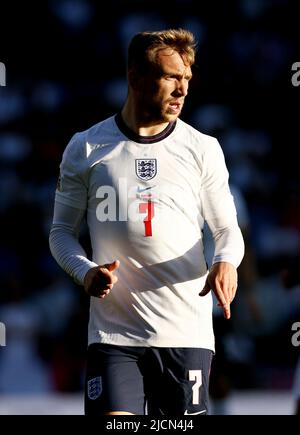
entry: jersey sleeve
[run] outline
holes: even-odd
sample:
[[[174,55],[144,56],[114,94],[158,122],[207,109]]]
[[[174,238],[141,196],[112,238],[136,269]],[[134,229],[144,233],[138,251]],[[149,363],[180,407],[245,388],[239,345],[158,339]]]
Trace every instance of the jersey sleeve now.
[[[237,221],[237,214],[233,198],[228,183],[229,175],[222,150],[217,140],[213,139],[209,144],[208,150],[203,159],[203,167],[201,193],[201,199],[203,210],[203,216],[209,227],[213,236],[215,247],[213,263],[224,261],[232,263],[236,267],[238,267],[244,255],[244,244],[242,234]]]
[[[87,194],[88,190],[87,186],[86,175],[87,167],[86,158],[84,152],[84,142],[82,136],[77,133],[72,138],[64,151],[60,167],[60,172],[55,195],[55,201],[59,203],[73,207],[78,209],[85,210],[87,205]]]
[[[83,285],[85,276],[90,268],[97,266],[97,264],[89,260],[83,248],[79,242],[78,238],[81,222],[84,215],[84,211],[60,203],[56,203],[54,209],[53,223],[50,231],[49,240],[50,249],[53,256],[59,265],[74,279],[76,283]]]

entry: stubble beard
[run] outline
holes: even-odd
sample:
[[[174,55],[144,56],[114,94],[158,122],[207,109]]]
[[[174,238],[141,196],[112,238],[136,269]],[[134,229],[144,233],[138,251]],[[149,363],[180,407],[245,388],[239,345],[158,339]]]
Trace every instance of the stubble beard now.
[[[182,106],[179,113],[173,113],[169,103],[175,100],[170,97],[163,101],[159,98],[157,99],[153,99],[152,95],[149,94],[149,92],[145,93],[141,93],[137,101],[137,108],[139,116],[141,122],[147,124],[155,124],[170,123],[175,121],[180,115],[182,111]]]
[[[160,104],[156,104],[148,105],[147,110],[144,111],[145,119],[154,123],[170,123],[176,121],[181,112],[177,113],[172,113],[171,109],[169,108],[168,103],[164,105],[165,104]]]

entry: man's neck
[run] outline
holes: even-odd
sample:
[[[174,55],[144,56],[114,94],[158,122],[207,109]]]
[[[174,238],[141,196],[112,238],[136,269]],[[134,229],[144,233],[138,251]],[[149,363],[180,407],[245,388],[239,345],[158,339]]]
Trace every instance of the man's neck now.
[[[140,136],[152,136],[160,133],[167,127],[169,123],[167,122],[156,121],[141,117],[140,115],[133,105],[127,100],[121,112],[121,116],[127,127],[135,133]]]

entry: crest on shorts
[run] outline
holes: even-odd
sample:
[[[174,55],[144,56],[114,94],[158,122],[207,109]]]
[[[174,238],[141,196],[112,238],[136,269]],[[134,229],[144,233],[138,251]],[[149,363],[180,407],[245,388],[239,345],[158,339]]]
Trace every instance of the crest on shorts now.
[[[100,376],[93,378],[88,381],[87,388],[88,398],[92,400],[96,400],[101,395],[102,391],[102,381]]]
[[[136,159],[135,161],[136,173],[138,177],[139,178],[146,181],[151,179],[154,178],[157,172],[157,160],[155,159]]]

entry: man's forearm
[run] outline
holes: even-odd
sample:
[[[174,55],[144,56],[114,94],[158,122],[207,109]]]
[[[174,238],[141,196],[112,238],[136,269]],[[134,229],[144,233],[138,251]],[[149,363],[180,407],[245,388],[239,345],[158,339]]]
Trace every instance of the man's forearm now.
[[[59,265],[79,284],[83,285],[84,278],[88,270],[98,265],[88,259],[84,250],[75,236],[72,232],[61,225],[53,225],[50,234],[49,241],[51,253]]]
[[[84,212],[82,210],[76,209],[60,203],[55,204],[53,223],[50,233],[49,240],[50,249],[53,256],[59,265],[79,284],[83,285],[84,278],[88,270],[93,267],[97,266],[97,264],[89,260],[83,248],[79,242],[78,237],[80,226]]]
[[[244,254],[244,243],[242,234],[240,228],[236,225],[219,229],[215,229],[213,232],[213,236],[215,243],[215,250],[214,257],[212,263],[223,262],[228,262],[232,264],[237,268],[241,262],[243,258]]]

